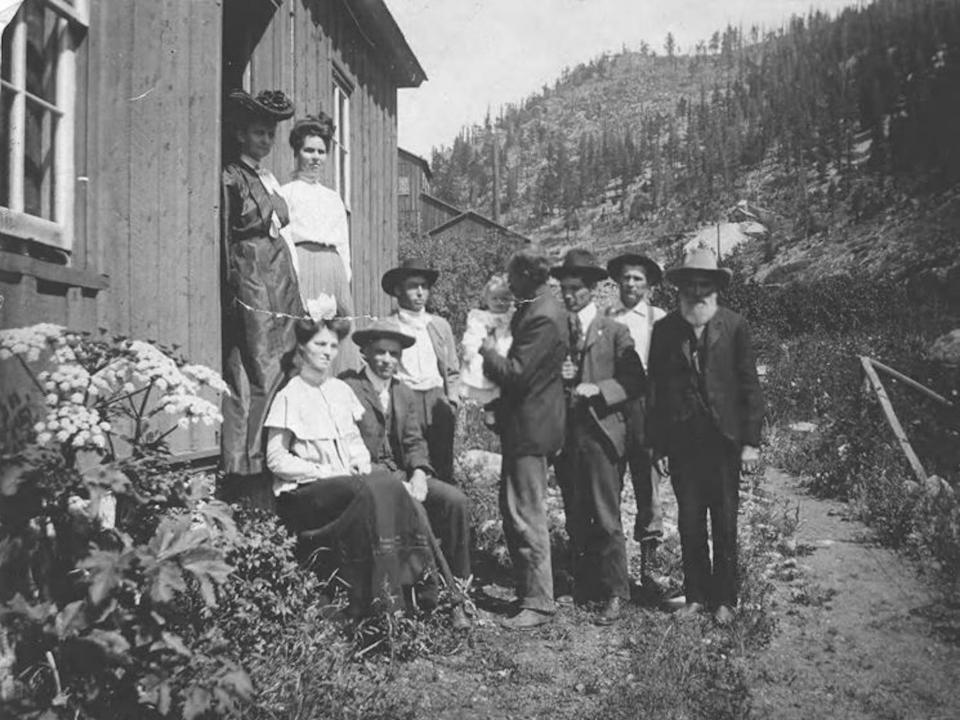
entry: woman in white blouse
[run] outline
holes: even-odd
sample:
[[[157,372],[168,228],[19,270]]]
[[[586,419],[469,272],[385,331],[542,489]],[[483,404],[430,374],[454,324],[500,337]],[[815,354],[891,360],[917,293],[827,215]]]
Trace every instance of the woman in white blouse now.
[[[345,206],[338,192],[323,185],[321,181],[326,158],[329,152],[335,128],[330,117],[321,112],[316,116],[307,116],[297,121],[290,134],[289,141],[295,156],[296,167],[293,180],[279,188],[289,209],[290,223],[284,229],[287,241],[293,245],[301,291],[305,307],[321,294],[333,295],[338,301],[338,315],[345,317],[353,315],[354,305],[350,290],[351,264],[348,221]]]
[[[434,570],[427,528],[403,482],[404,473],[371,472],[371,458],[356,423],[365,410],[347,384],[331,375],[330,367],[350,326],[343,319],[299,320],[294,327],[297,341],[294,364],[299,370],[275,396],[265,423],[267,468],[273,473],[277,510],[284,524],[301,539],[301,550],[326,576],[334,566],[347,586],[353,615],[366,613],[377,596],[388,604],[399,598],[410,601],[411,589]],[[435,600],[436,586],[428,584],[426,591],[417,595],[420,603]]]

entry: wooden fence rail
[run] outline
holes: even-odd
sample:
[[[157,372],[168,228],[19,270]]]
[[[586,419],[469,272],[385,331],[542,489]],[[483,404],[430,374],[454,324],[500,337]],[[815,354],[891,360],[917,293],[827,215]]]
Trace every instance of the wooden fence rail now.
[[[877,362],[866,356],[859,357],[868,387],[872,388],[878,399],[887,421],[905,455],[907,460],[917,479],[921,484],[926,481],[927,475],[918,457],[912,447],[894,410],[875,368]],[[911,381],[910,387],[918,385],[915,381]],[[884,365],[886,371],[893,370]],[[930,393],[937,394],[925,388]]]

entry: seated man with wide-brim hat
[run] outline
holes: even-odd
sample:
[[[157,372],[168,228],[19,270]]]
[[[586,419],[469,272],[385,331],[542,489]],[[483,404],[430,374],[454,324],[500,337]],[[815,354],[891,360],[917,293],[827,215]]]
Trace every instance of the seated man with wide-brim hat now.
[[[393,323],[380,321],[353,334],[353,341],[360,349],[365,365],[362,370],[343,373],[340,377],[354,392],[364,409],[364,414],[358,422],[360,433],[370,453],[374,468],[403,472],[406,476],[405,486],[412,497],[423,505],[453,576],[464,583],[471,573],[469,552],[470,534],[468,501],[463,492],[454,486],[437,478],[437,472],[431,463],[415,392],[396,378],[403,352],[415,344],[413,337],[396,329]],[[470,626],[460,606],[453,610],[454,628],[461,629]]]

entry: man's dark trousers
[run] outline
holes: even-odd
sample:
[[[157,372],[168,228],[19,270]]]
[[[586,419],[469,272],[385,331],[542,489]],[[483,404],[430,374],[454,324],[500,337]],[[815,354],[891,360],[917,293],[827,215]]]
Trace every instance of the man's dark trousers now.
[[[513,561],[517,595],[522,608],[548,613],[555,612],[551,558],[550,538],[546,513],[547,467],[546,457],[530,455],[515,456],[504,454],[502,462],[500,492],[499,498],[507,547]]]
[[[658,542],[662,539],[662,509],[659,492],[659,476],[654,477],[654,473],[650,449],[645,446],[628,428],[628,440],[625,456],[621,463],[621,475],[629,467],[636,506],[636,515],[634,529],[634,539],[638,542],[654,540]]]
[[[620,498],[622,490],[622,476],[618,458],[609,440],[588,416],[578,423],[578,416],[585,411],[571,410],[572,418],[564,450],[556,465],[557,479],[562,493],[567,516],[567,528],[574,554],[574,575],[579,586],[576,590],[578,600],[583,601],[618,597],[626,600],[631,596],[627,569],[625,539],[620,518]]]
[[[686,601],[715,607],[721,604],[736,608],[738,581],[737,545],[737,518],[739,498],[740,453],[734,445],[714,428],[707,426],[693,431],[685,445],[686,451],[670,455],[669,460],[672,485],[678,502],[678,523],[681,540]],[[710,519],[713,548],[712,568],[707,539],[707,515]]]

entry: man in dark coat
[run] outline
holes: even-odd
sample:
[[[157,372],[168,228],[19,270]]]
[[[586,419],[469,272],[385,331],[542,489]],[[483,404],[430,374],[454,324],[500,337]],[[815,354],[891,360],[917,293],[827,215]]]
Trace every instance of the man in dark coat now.
[[[366,364],[361,371],[347,371],[340,376],[355,393],[364,409],[364,414],[358,422],[361,435],[370,453],[374,468],[404,472],[407,478],[405,485],[413,498],[423,504],[433,530],[454,576],[463,580],[470,576],[470,534],[468,501],[463,492],[450,483],[451,478],[438,479],[432,466],[414,391],[395,377],[403,351],[414,343],[414,338],[397,331],[394,324],[381,321],[368,328],[354,332],[353,340],[360,348]],[[454,628],[463,629],[470,625],[460,606],[453,608]]]
[[[547,462],[562,446],[566,412],[561,369],[568,352],[568,329],[565,312],[546,284],[549,274],[548,259],[527,251],[519,251],[507,264],[508,283],[519,305],[511,323],[512,345],[506,357],[498,354],[493,337],[485,339],[480,349],[485,374],[500,386],[502,393],[497,415],[503,455],[500,491],[500,501],[504,530],[515,571],[520,612],[503,623],[510,629],[533,627],[550,621],[555,613],[549,532],[546,511]]]
[[[599,625],[609,625],[619,620],[622,604],[629,600],[630,592],[625,543],[620,513],[623,474],[619,466],[626,450],[628,401],[641,396],[645,388],[645,373],[627,326],[601,314],[592,299],[597,282],[607,276],[589,251],[576,249],[568,252],[562,264],[550,271],[561,283],[561,294],[569,314],[571,356],[563,365],[562,376],[567,386],[568,407],[565,444],[556,464],[557,480],[563,494],[568,533],[574,552],[574,580],[578,600],[589,600],[592,591],[605,604],[595,620]]]
[[[679,612],[692,616],[708,605],[721,625],[731,622],[737,601],[737,519],[740,471],[752,472],[757,465],[764,406],[749,328],[743,316],[717,305],[717,293],[728,285],[732,271],[718,268],[715,255],[708,249],[698,249],[689,253],[682,266],[668,271],[666,277],[679,288],[679,307],[654,326],[650,353],[648,434],[660,474],[670,474],[678,505],[678,520],[682,549],[686,606]],[[713,541],[713,560],[709,557],[706,522],[709,512]]]

